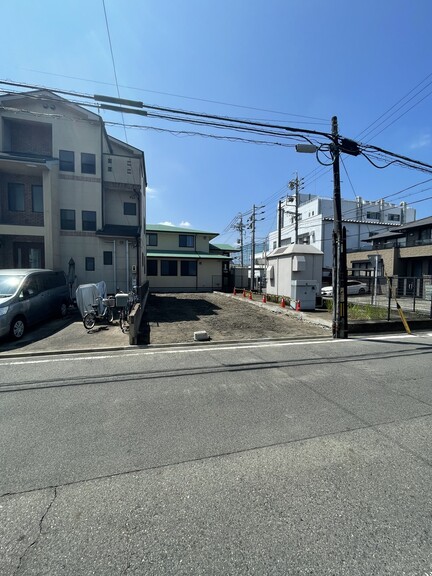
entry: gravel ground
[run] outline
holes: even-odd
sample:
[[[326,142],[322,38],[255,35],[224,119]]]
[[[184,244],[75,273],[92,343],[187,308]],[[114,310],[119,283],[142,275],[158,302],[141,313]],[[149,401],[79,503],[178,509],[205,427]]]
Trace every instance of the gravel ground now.
[[[150,337],[151,344],[178,343],[192,341],[195,331],[206,331],[213,341],[280,338],[329,336],[330,332],[328,328],[306,321],[303,314],[286,313],[280,306],[252,302],[247,298],[215,293],[181,293],[177,294],[152,294],[147,304],[147,312],[151,330]]]

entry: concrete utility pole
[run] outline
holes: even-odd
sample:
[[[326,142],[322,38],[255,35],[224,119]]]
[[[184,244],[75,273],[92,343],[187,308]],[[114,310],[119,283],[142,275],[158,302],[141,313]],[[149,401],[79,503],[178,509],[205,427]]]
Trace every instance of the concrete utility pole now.
[[[298,178],[298,174],[296,171],[296,177],[289,182],[288,186],[291,190],[295,190],[295,244],[298,244],[298,220],[299,194],[300,186],[303,180]]]
[[[256,206],[255,204],[253,205],[252,214],[249,219],[250,225],[249,223],[249,228],[251,228],[251,285],[250,287],[253,291],[255,284],[255,227],[257,219],[256,220],[257,213],[256,211],[264,207],[262,206]]]
[[[282,213],[283,215],[282,208],[282,200],[279,200],[278,205],[278,233],[277,248],[281,247],[282,235],[283,220]]]
[[[332,140],[331,151],[333,159],[333,168],[334,190],[333,194],[334,216],[333,245],[333,277],[332,281],[333,291],[333,320],[332,329],[334,338],[348,338],[348,326],[347,289],[346,282],[347,278],[346,255],[346,230],[342,226],[341,192],[340,185],[340,168],[339,161],[340,151],[337,116],[332,117]]]
[[[232,227],[240,233],[240,238],[241,260],[241,267],[245,266],[244,265],[244,235],[243,237],[245,225],[243,223],[243,218],[242,214],[239,214],[239,221]]]

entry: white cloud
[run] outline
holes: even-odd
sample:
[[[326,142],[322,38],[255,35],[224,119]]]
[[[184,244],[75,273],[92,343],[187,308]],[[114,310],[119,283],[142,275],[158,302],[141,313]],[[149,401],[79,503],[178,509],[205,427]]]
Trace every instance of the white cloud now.
[[[146,192],[147,198],[153,199],[157,197],[158,195],[158,190],[155,188],[147,186],[146,188]]]
[[[159,222],[160,225],[163,225],[177,227],[183,227],[188,228],[186,227],[191,227],[191,223],[190,223],[187,221],[181,221],[179,225],[177,225],[170,221],[162,221],[164,222]]]
[[[418,137],[417,140],[412,143],[410,147],[412,149],[417,149],[427,147],[431,145],[432,143],[431,133],[424,133]]]

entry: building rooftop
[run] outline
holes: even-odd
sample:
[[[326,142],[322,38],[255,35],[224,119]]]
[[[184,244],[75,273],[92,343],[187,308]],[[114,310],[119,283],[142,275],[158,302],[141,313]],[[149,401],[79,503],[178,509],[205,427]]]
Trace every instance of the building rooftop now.
[[[170,232],[174,233],[197,234],[201,234],[210,236],[214,238],[220,234],[218,233],[194,229],[186,227],[178,227],[169,225],[157,224],[156,225],[152,224],[146,224],[146,232]]]

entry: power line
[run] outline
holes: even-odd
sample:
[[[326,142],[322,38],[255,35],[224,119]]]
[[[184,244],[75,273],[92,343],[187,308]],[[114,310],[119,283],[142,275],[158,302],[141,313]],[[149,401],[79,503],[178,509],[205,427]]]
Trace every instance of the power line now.
[[[108,20],[105,3],[105,0],[102,0],[103,8],[104,13],[107,32],[109,43],[111,58],[114,74],[117,91],[118,98],[120,98],[120,93],[118,80],[117,75],[115,62],[110,32]],[[126,142],[127,144],[128,142],[126,127],[124,125],[124,131]],[[122,112],[123,126],[124,124],[124,117]]]
[[[398,108],[386,119],[381,122],[374,128],[371,128],[380,120],[386,116],[391,111],[400,103],[404,100],[413,92],[427,80],[432,76],[432,73],[430,73],[420,82],[406,94],[390,107],[387,111],[382,114],[373,122],[362,131],[356,138],[365,137],[373,132],[377,127],[381,125],[385,122],[401,109],[409,102],[429,86],[432,84],[432,81],[431,81],[407,101]],[[383,131],[405,114],[424,99],[424,97],[420,102],[416,103],[408,110],[402,114],[390,124],[384,128],[377,134],[372,137],[374,138]],[[429,93],[425,98],[431,94]]]
[[[180,115],[190,118],[223,122],[228,122],[246,127],[248,126],[268,130],[279,131],[281,136],[290,132],[304,139],[309,141],[306,135],[314,137],[319,136],[328,139],[330,134],[326,132],[294,127],[289,127],[277,124],[256,122],[251,120],[242,120],[237,118],[226,116],[196,112],[166,107],[150,105],[135,100],[133,103],[134,108],[128,108],[119,106],[115,107],[115,111],[139,114],[139,109],[146,110],[154,110],[154,111]],[[0,80],[0,84],[36,90],[46,90],[56,93],[93,100],[104,99],[105,103],[115,99],[98,95],[92,95],[62,90],[58,90],[54,88],[42,87],[30,84],[13,82],[12,81]],[[86,103],[78,103],[84,106],[102,108],[106,105]],[[132,101],[126,100],[128,106],[132,105]],[[114,106],[108,109],[114,110]],[[173,119],[169,116],[168,119]],[[146,116],[150,114],[147,112]]]
[[[166,92],[125,85],[120,85],[121,88],[167,96],[196,101],[233,107],[243,109],[247,109],[261,112],[265,112],[293,117],[320,121],[324,125],[328,124],[327,119],[313,116],[302,115],[293,113],[289,113],[275,110],[231,103],[220,101],[189,96]],[[114,86],[112,83],[79,77],[31,69],[27,69],[28,71],[70,79],[84,81],[102,85]]]

